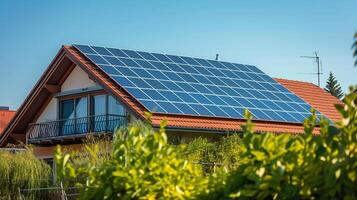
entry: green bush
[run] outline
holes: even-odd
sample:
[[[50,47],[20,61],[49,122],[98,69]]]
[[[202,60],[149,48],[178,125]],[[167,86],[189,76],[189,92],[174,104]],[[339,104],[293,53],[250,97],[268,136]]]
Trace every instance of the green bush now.
[[[292,199],[357,199],[357,108],[354,102],[357,94],[352,93],[345,98],[345,106],[336,106],[342,116],[342,120],[337,123],[338,131],[325,120],[321,120],[320,125],[320,136],[313,136],[312,132],[315,126],[316,121],[315,114],[304,122],[305,130],[305,134],[301,134],[293,137],[287,134],[254,134],[252,131],[252,124],[248,120],[241,147],[241,151],[238,168],[229,174],[227,179],[215,187],[204,199]],[[250,113],[247,118],[251,119]]]
[[[142,124],[135,124],[130,127],[115,134],[112,151],[109,159],[98,165],[98,148],[87,148],[90,153],[90,157],[88,165],[77,168],[72,166],[69,154],[62,154],[59,147],[55,155],[58,167],[58,175],[60,179],[66,178],[73,179],[77,177],[88,177],[87,181],[80,183],[82,199],[357,199],[357,107],[355,103],[357,94],[351,93],[344,99],[345,105],[336,106],[342,116],[341,121],[336,123],[336,127],[330,126],[329,122],[323,119],[317,120],[315,113],[304,122],[305,134],[294,135],[265,133],[257,134],[253,132],[252,116],[246,111],[247,122],[243,127],[243,137],[233,136],[224,138],[216,143],[209,142],[205,139],[200,138],[183,148],[179,146],[175,147],[167,144],[167,139],[162,127],[159,133]],[[227,173],[222,170],[212,174],[203,173],[190,163],[196,161],[221,162],[228,166],[232,166]],[[313,137],[312,133],[318,122],[321,135]]]
[[[229,171],[236,168],[239,163],[239,156],[240,152],[241,136],[238,134],[226,135],[228,136],[223,137],[217,141],[210,141],[206,138],[199,137],[188,144],[184,146],[181,155],[187,160],[193,163],[197,164],[197,166],[205,172],[212,173],[219,169],[225,171]]]
[[[31,189],[43,187],[47,187],[50,183],[51,173],[51,169],[47,164],[40,160],[35,157],[31,150],[26,150],[13,153],[6,151],[0,151],[0,199],[20,199],[19,189]],[[32,191],[25,194],[26,199],[38,199],[41,194],[36,191]]]
[[[67,157],[68,161],[67,159],[66,163],[70,164],[71,167],[75,169],[80,169],[88,167],[88,163],[92,163],[92,167],[96,168],[100,167],[105,163],[111,158],[110,154],[112,147],[112,138],[108,136],[104,136],[102,137],[89,134],[83,141],[85,148],[78,150],[74,151],[69,150],[65,148],[60,150],[64,152],[68,152],[72,155]],[[81,183],[85,183],[88,174],[82,173],[73,178],[65,179],[61,180],[62,184],[67,187],[71,187],[75,186],[77,182]]]
[[[100,165],[96,164],[99,148],[87,147],[89,154],[89,161],[86,166],[78,167],[74,167],[69,160],[73,155],[61,153],[61,149],[57,148],[55,155],[57,166],[59,179],[75,179],[83,176],[88,177],[87,181],[76,183],[81,189],[80,199],[184,199],[188,199],[205,190],[206,186],[208,182],[192,164],[179,157],[177,148],[167,144],[167,137],[162,128],[159,132],[156,132],[150,127],[141,123],[136,123],[127,128],[117,132],[113,140],[113,147],[110,153],[110,158]]]

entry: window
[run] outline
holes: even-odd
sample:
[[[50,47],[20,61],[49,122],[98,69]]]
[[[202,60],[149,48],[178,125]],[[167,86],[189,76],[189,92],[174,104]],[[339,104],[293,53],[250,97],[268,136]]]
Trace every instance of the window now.
[[[123,120],[123,116],[127,114],[124,108],[116,99],[109,95],[103,94],[99,94],[97,95],[87,95],[79,97],[67,98],[60,101],[60,119],[59,123],[61,124],[61,135],[79,134],[83,133],[94,132],[102,132],[113,131],[119,123]]]
[[[76,98],[75,116],[76,133],[84,133],[88,132],[88,98],[86,97]]]
[[[75,130],[73,124],[73,119],[75,118],[74,99],[68,99],[70,100],[65,100],[61,102],[61,117],[62,121],[59,122],[62,123],[61,127],[62,127],[61,131],[62,135],[66,135],[74,133]]]
[[[108,114],[113,115],[125,115],[125,112],[123,106],[115,99],[111,96],[108,96]]]

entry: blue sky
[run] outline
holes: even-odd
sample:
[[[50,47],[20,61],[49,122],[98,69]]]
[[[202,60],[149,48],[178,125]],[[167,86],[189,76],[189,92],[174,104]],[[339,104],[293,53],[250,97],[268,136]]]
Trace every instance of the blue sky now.
[[[163,53],[183,55],[213,59],[218,52],[222,60],[255,65],[271,76],[317,83],[314,75],[300,74],[317,70],[312,60],[300,58],[301,55],[311,55],[316,50],[322,58],[324,74],[322,80],[324,86],[329,70],[334,73],[346,92],[349,85],[357,83],[357,68],[353,68],[353,62],[351,46],[353,42],[352,36],[357,29],[357,0],[336,1],[332,0],[282,1],[225,1],[191,1],[187,0],[175,1],[23,1],[11,1],[1,0],[0,8],[0,105],[9,106],[13,109],[18,108],[45,69],[63,44],[89,44]]]

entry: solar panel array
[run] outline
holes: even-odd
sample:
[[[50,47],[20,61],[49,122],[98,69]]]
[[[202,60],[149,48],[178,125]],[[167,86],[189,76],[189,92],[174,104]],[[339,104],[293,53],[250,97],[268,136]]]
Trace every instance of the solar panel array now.
[[[161,113],[233,118],[243,119],[243,109],[247,108],[253,115],[255,119],[286,122],[301,122],[310,115],[311,106],[260,70],[254,66],[196,58],[128,50],[82,45],[73,45],[133,96],[150,111]]]

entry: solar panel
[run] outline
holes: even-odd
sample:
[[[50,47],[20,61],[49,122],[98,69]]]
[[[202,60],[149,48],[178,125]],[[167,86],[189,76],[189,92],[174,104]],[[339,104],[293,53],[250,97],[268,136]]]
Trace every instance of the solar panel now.
[[[162,54],[120,49],[81,45],[73,45],[89,59],[138,100],[148,111],[161,113],[221,117],[243,119],[243,111],[246,107],[252,112],[254,119],[287,122],[301,122],[310,115],[311,106],[270,77],[255,66],[189,57]]]

